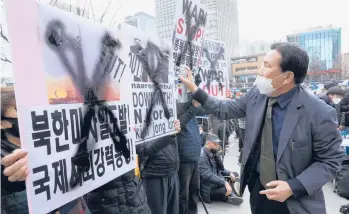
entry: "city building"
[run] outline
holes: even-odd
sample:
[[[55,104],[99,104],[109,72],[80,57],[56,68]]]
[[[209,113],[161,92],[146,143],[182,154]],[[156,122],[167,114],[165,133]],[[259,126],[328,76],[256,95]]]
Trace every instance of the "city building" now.
[[[261,54],[257,55],[245,56],[243,57],[231,58],[231,69],[230,88],[248,88],[252,87],[256,78],[256,76],[258,72],[261,68],[263,64],[264,54]]]
[[[349,79],[349,53],[346,53],[342,54],[342,78],[345,79]]]
[[[175,0],[156,0],[155,11],[155,15],[156,31],[159,38],[168,40],[172,38],[173,33],[174,29],[174,24],[176,5],[177,1]]]
[[[205,29],[205,38],[217,40],[225,42],[227,49],[226,53],[230,53],[230,56],[239,56],[239,42],[238,19],[238,15],[237,0],[200,0],[204,4],[208,11],[207,17],[207,21]],[[160,38],[167,39],[171,39],[173,34],[175,24],[174,23],[176,4],[177,1],[173,0],[156,0],[156,7],[155,11],[156,17],[156,26],[157,34]]]
[[[308,53],[309,57],[309,64],[308,75],[305,81],[310,81],[321,82],[326,81],[332,79],[341,79],[341,29],[330,26],[323,27],[321,26],[314,28],[310,29],[307,31],[301,32],[287,36],[287,41],[291,43],[295,44],[302,48]]]
[[[253,55],[266,54],[271,48],[271,46],[274,42],[259,41],[249,42],[244,41],[239,44],[239,50],[240,56],[246,56]]]
[[[125,19],[124,23],[126,23],[140,29],[145,32],[149,34],[156,34],[155,19],[154,17],[146,13],[142,12],[138,12],[132,16],[129,16],[125,17]],[[118,27],[120,28],[120,24]]]

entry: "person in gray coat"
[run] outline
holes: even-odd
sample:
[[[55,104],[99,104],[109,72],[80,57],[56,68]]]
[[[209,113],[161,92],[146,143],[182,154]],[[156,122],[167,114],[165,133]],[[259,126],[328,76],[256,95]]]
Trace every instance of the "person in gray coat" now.
[[[221,119],[241,118],[246,117],[246,135],[244,141],[241,165],[241,180],[240,193],[242,194],[247,184],[251,194],[250,195],[251,210],[253,214],[326,214],[326,209],[322,187],[328,182],[332,180],[340,169],[345,152],[341,148],[342,138],[337,129],[337,119],[336,110],[310,93],[300,85],[306,77],[309,60],[307,53],[298,47],[287,43],[273,44],[271,49],[264,58],[263,66],[259,72],[254,87],[247,92],[245,96],[238,100],[221,101],[208,95],[189,80],[183,77],[179,78],[193,94],[193,99],[199,102],[206,111],[215,115]],[[187,68],[189,77],[192,72]]]

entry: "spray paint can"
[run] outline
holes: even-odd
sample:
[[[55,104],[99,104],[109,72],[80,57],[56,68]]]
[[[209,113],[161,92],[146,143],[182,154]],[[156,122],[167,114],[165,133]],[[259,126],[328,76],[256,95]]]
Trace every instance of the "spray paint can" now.
[[[189,93],[187,87],[183,84],[181,80],[178,79],[178,99],[180,103],[184,103],[188,101],[189,99]],[[184,77],[187,78],[187,74],[184,67],[182,68],[180,68],[180,70],[179,75]]]

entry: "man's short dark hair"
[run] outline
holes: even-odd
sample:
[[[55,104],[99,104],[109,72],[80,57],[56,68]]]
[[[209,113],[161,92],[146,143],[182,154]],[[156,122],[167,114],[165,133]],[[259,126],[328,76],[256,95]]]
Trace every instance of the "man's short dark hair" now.
[[[325,90],[329,90],[331,88],[339,85],[340,84],[336,81],[329,81],[324,84],[324,88]]]
[[[341,87],[337,86],[336,86],[329,88],[326,94],[329,95],[337,95],[344,96],[345,92],[344,91]]]
[[[280,64],[283,73],[284,72],[289,71],[293,72],[296,85],[297,84],[299,84],[303,82],[307,74],[309,61],[309,57],[307,53],[303,50],[295,45],[293,45],[289,43],[276,43],[271,46],[271,50],[276,50],[281,54],[282,58]]]

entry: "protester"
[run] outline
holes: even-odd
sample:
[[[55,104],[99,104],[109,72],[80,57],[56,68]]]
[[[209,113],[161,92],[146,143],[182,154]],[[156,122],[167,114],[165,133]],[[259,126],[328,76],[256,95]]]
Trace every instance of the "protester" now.
[[[343,98],[344,94],[344,90],[338,86],[334,86],[327,90],[326,94],[324,96],[320,96],[319,98],[329,105],[333,107],[335,107],[335,105],[339,104]]]
[[[201,142],[202,142],[196,118],[197,115],[205,115],[200,108],[198,102],[193,101],[193,102],[190,101],[186,103],[181,103],[177,102],[177,117],[180,121],[181,127],[181,132],[177,135],[180,164],[178,173],[180,185],[179,204],[179,213],[184,214],[190,214],[197,213],[197,205],[199,198],[200,180],[200,176],[198,166],[198,160],[200,156],[201,146]]]
[[[11,88],[1,88],[1,132],[2,156],[5,155],[1,161],[1,214],[29,214],[25,182],[25,180],[30,172],[27,164],[28,158],[28,153],[20,148],[21,146],[20,136],[18,124],[17,111],[14,90]],[[72,214],[79,213],[88,213],[84,199],[80,198],[71,202],[51,212],[52,213]],[[19,148],[12,151],[5,151],[5,147],[9,149],[14,148]],[[4,154],[8,152],[10,154]]]
[[[149,198],[148,203],[152,213],[171,214],[179,214],[179,189],[178,170],[179,166],[178,145],[176,141],[176,134],[171,136],[168,136],[145,143],[137,145],[136,151],[139,156],[141,164],[141,173],[143,184],[147,197]],[[177,134],[181,129],[179,120],[175,120],[174,125]]]
[[[348,128],[349,126],[349,92],[346,92],[344,96],[342,101],[340,103],[340,111],[341,115],[340,124],[340,129],[343,130]]]
[[[152,213],[147,203],[147,198],[143,188],[141,180],[136,176],[134,170],[132,170],[120,176],[98,188],[92,191],[84,196],[86,202],[89,209],[92,214],[121,214],[125,213],[144,214],[150,214]]]
[[[199,125],[199,130],[201,138],[201,147],[205,147],[204,146],[206,142],[205,137],[206,139],[206,133],[205,133],[202,125]]]
[[[241,195],[248,184],[252,214],[273,213],[271,214],[300,213],[325,214],[326,210],[322,188],[325,184],[333,179],[340,168],[345,153],[340,147],[342,138],[337,130],[337,117],[335,109],[305,91],[301,84],[305,78],[308,70],[309,58],[306,52],[298,47],[287,43],[273,44],[270,50],[264,58],[263,66],[259,72],[255,82],[255,87],[248,91],[245,96],[238,100],[221,101],[210,96],[200,89],[189,78],[179,77],[185,85],[193,94],[193,99],[198,100],[208,113],[213,113],[221,119],[240,118],[246,117],[246,136],[243,147],[243,155],[241,163]],[[186,73],[190,78],[191,72],[188,68]]]
[[[326,96],[320,96],[319,98],[332,107],[336,109],[338,121],[340,121],[341,115],[340,108],[340,104],[339,104],[343,98],[344,94],[344,90],[340,87],[339,86],[335,86],[330,88],[329,88],[326,93]]]
[[[215,135],[207,135],[205,147],[202,149],[199,161],[200,179],[200,190],[203,201],[210,204],[213,200],[222,201],[236,205],[240,205],[243,201],[243,199],[237,196],[233,185],[236,178],[237,180],[237,175],[224,168],[223,162],[217,153],[220,148],[220,139]],[[229,178],[226,181],[225,177]]]

